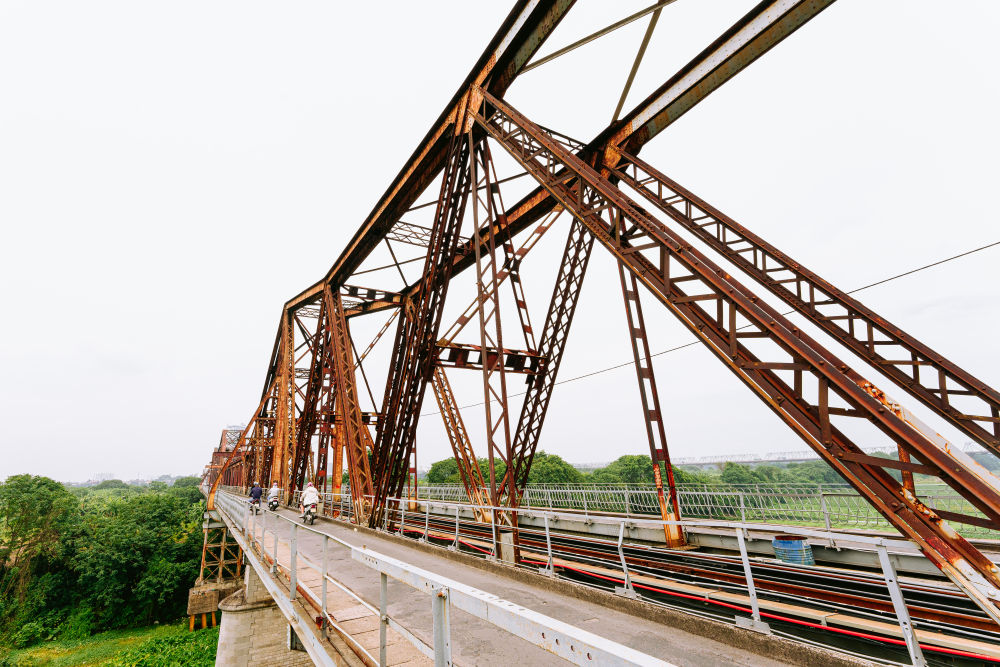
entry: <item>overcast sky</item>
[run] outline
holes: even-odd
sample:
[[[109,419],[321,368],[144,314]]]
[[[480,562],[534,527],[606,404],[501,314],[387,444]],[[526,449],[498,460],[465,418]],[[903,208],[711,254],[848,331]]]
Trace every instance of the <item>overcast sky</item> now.
[[[200,472],[225,425],[246,422],[259,398],[281,304],[326,272],[463,79],[511,7],[508,3],[144,2],[8,0],[0,4],[0,301],[4,324],[0,338],[0,477],[27,472],[80,481],[105,472],[124,478]],[[646,160],[845,290],[854,288],[1000,239],[995,200],[1000,179],[997,64],[1000,4],[992,1],[840,0],[659,136],[643,152]],[[862,301],[994,387],[1000,384],[996,337],[1000,320],[1000,247],[860,293]],[[795,450],[804,446],[734,377],[698,346],[657,357],[655,363],[673,456]],[[538,122],[586,141],[608,123],[646,23],[642,21],[523,76],[508,93],[509,101]],[[540,447],[574,462],[608,461],[621,454],[647,452],[633,372],[628,367],[564,384],[555,393]],[[629,109],[754,5],[746,0],[681,0],[664,10],[625,109]],[[614,262],[596,250],[560,377],[570,378],[631,359]],[[528,296],[537,328],[542,322],[569,220],[562,218],[526,262]],[[547,53],[642,7],[644,3],[582,0],[542,49]],[[418,440],[422,468],[450,452],[429,394]],[[654,351],[686,343],[690,336],[650,299],[645,301]],[[481,401],[478,375],[455,378],[462,405]],[[469,430],[482,431],[481,406],[464,411]],[[361,347],[383,319],[354,327]],[[457,287],[448,307],[461,309],[464,291]]]

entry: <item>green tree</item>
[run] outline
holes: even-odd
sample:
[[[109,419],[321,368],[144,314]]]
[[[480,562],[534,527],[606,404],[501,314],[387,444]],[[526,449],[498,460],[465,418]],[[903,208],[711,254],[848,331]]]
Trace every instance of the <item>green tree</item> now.
[[[506,464],[498,458],[494,458],[494,473],[496,484],[500,487],[506,474]],[[484,483],[488,488],[490,479],[489,472],[489,463],[488,458],[477,458],[477,460]],[[456,481],[461,481],[456,473]]]
[[[0,487],[0,599],[23,599],[37,559],[44,556],[51,558],[57,556],[60,549],[60,534],[67,526],[78,504],[74,496],[60,483],[45,477],[25,475],[9,477]]]
[[[173,487],[177,488],[182,487],[199,487],[201,483],[201,478],[197,476],[183,476],[178,478],[174,482]]]
[[[457,463],[454,458],[450,457],[432,464],[427,474],[426,479],[428,483],[435,484],[458,483],[460,481]]]
[[[93,609],[97,624],[105,629],[172,620],[183,613],[187,590],[196,577],[200,558],[201,536],[200,523],[202,507],[170,495],[159,493],[146,493],[121,499],[111,498],[86,514],[83,528],[73,539],[75,554],[70,565],[78,580],[77,588],[83,604]]]
[[[651,458],[647,455],[623,455],[605,467],[594,471],[588,481],[595,483],[616,483],[635,484],[654,483],[654,477]]]
[[[737,485],[752,484],[758,482],[751,470],[748,466],[729,461],[725,463],[721,475],[721,481],[728,485]]]
[[[551,455],[539,450],[534,456],[528,477],[528,484],[578,484],[584,482],[584,475],[578,470],[557,455]]]

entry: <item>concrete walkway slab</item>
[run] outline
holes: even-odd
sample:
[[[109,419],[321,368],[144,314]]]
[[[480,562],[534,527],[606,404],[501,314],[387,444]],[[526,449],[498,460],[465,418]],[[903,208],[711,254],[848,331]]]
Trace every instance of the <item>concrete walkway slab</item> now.
[[[398,541],[391,537],[360,530],[342,522],[319,519],[313,528],[356,546],[362,546],[495,595],[543,614],[682,667],[705,667],[725,664],[768,667],[793,664],[768,658],[743,649],[603,606],[587,600],[501,576]],[[452,647],[454,663],[462,665],[535,665],[562,664],[556,656],[485,621],[453,608],[451,619]],[[388,586],[389,615],[417,637],[429,645],[433,644],[430,596],[390,578]],[[349,550],[332,541],[328,545],[328,570],[331,576],[370,604],[377,607],[380,587],[378,573],[352,559]],[[370,650],[378,651],[377,618],[343,592],[336,603],[328,598],[329,608],[341,611],[333,616]],[[318,564],[322,553],[322,537],[305,530],[298,530],[298,553]],[[398,638],[390,655],[398,660],[413,660],[416,665],[427,658],[403,651],[406,639]],[[269,530],[277,522],[279,539],[284,544],[290,531],[287,523],[270,521]],[[319,575],[306,574],[310,589],[319,585]],[[287,545],[281,544],[279,560],[287,558]],[[297,512],[281,510],[282,515],[296,520]]]

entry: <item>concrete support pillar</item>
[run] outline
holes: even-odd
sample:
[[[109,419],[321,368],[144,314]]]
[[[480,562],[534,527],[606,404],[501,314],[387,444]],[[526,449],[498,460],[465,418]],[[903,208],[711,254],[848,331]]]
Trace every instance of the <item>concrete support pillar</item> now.
[[[304,651],[293,651],[288,648],[289,625],[253,568],[248,566],[245,570],[244,587],[223,600],[219,605],[222,615],[216,663],[217,667],[247,667],[258,664],[309,666],[312,662]]]

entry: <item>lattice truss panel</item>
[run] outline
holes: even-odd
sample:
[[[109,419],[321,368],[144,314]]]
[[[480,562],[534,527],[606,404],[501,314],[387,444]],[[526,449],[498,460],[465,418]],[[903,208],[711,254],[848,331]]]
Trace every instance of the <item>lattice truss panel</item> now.
[[[760,3],[631,111],[586,144],[534,123],[503,99],[515,77],[549,59],[531,60],[574,3],[518,2],[446,109],[326,276],[284,304],[260,403],[222,463],[207,468],[213,484],[275,483],[293,493],[308,481],[339,494],[346,466],[354,519],[379,526],[388,500],[414,493],[417,426],[423,411],[437,407],[468,498],[475,505],[500,507],[499,520],[510,522],[527,482],[593,250],[610,253],[617,263],[623,303],[616,312],[631,344],[641,406],[663,519],[680,517],[643,309],[665,309],[753,394],[997,621],[1000,580],[995,566],[949,525],[957,522],[1000,530],[1000,481],[919,419],[891,394],[914,401],[994,454],[1000,454],[1000,394],[639,158],[643,146],[698,102],[833,3],[786,0]],[[920,500],[913,486],[913,473],[929,475],[954,489],[976,509],[970,514],[932,510]],[[562,257],[552,271],[555,286],[528,284],[521,267],[538,244],[564,239]],[[652,18],[618,106],[620,111],[658,15],[666,1],[639,14]],[[552,290],[547,312],[529,312],[528,293]],[[897,458],[871,457],[858,444],[896,447]],[[771,304],[776,300],[811,323],[808,332]],[[667,528],[667,544],[682,544],[680,530]],[[458,377],[477,391],[459,399]],[[475,411],[459,411],[468,402],[480,402]],[[495,514],[481,508],[480,520]]]

